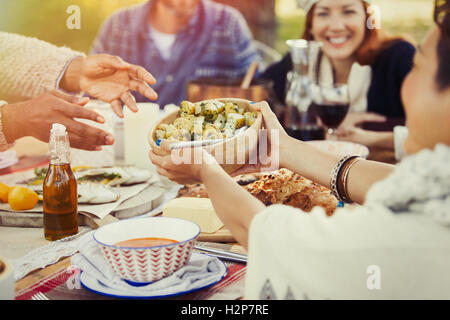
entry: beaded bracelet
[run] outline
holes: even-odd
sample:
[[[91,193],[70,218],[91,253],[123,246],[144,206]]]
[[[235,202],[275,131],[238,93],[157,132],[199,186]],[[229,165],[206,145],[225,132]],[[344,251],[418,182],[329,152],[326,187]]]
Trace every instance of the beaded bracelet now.
[[[350,203],[354,202],[350,199],[348,192],[347,185],[348,177],[351,167],[356,163],[363,159],[360,157],[355,157],[348,161],[345,166],[343,170],[343,172],[341,176],[342,177],[339,181],[337,189],[342,198],[345,203]]]
[[[338,188],[338,181],[340,181],[340,174],[344,165],[349,161],[353,159],[358,157],[359,156],[350,155],[346,155],[337,162],[334,167],[331,174],[330,183],[330,188],[332,192],[333,195],[340,201],[346,202],[345,201],[345,199],[341,196],[339,191]]]

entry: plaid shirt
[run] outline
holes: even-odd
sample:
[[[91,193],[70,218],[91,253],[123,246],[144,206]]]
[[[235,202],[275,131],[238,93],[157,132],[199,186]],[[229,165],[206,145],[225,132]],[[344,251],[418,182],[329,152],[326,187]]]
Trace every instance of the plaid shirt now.
[[[159,97],[156,102],[162,107],[167,104],[172,103],[179,104],[186,96],[186,86],[189,79],[200,77],[218,77],[237,78],[243,76],[252,61],[260,59],[253,43],[251,33],[243,17],[236,9],[206,0],[201,1],[198,9],[186,27],[177,34],[169,60],[164,60],[151,37],[149,18],[148,14],[151,7],[151,0],[143,4],[120,10],[109,17],[102,27],[91,51],[92,54],[106,53],[122,57],[125,61],[142,66],[155,76],[157,83],[154,88],[158,93]],[[141,94],[135,94],[137,101],[147,101]]]

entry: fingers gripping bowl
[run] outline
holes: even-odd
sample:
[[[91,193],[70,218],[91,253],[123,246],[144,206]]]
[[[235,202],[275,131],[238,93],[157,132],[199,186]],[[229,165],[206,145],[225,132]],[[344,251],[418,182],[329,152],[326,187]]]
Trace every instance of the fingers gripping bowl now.
[[[207,151],[216,158],[216,159],[229,174],[238,169],[248,162],[251,154],[257,150],[259,131],[262,125],[262,116],[260,112],[255,112],[252,107],[251,101],[234,98],[218,98],[220,99],[207,100],[195,103],[183,102],[180,109],[174,111],[158,121],[150,131],[148,137],[149,144],[155,153],[161,155],[166,155],[169,153],[157,145],[157,140],[161,140],[161,129],[168,127],[178,129],[175,134],[170,133],[168,140],[175,142],[184,141],[193,141],[214,139],[218,141],[217,143],[202,147]],[[192,124],[182,128],[185,119],[191,120]],[[213,112],[211,117],[210,105],[212,105]],[[245,130],[237,134],[239,128]],[[167,134],[162,138],[167,139]]]
[[[123,279],[138,283],[146,283],[156,281],[170,275],[185,265],[189,260],[195,240],[198,236],[200,232],[200,227],[196,224],[187,220],[175,218],[159,217],[146,218],[126,220],[113,223],[99,228],[94,234],[94,239],[99,245],[106,261],[116,273]],[[130,243],[130,240],[137,240],[139,239],[168,239],[173,240],[167,244],[148,246],[128,246],[124,243]]]

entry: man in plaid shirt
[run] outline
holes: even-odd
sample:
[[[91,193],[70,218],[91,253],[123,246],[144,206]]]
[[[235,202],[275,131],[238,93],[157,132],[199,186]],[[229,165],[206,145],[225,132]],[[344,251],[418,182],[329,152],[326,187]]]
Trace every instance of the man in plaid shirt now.
[[[157,84],[153,86],[159,97],[156,102],[162,107],[171,103],[178,104],[185,99],[187,80],[198,77],[215,77],[238,78],[243,77],[251,62],[259,59],[250,31],[243,17],[236,9],[208,0],[150,0],[145,3],[120,10],[107,19],[94,43],[91,53],[106,53],[119,56],[130,63],[140,65],[151,72],[157,80]],[[136,94],[136,101],[147,101],[143,96]]]

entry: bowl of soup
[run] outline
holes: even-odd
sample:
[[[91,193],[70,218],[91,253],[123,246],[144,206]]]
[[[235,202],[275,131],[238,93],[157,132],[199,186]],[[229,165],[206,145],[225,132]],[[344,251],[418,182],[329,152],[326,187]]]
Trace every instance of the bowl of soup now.
[[[119,221],[102,227],[95,231],[94,239],[98,244],[106,261],[111,267],[122,279],[136,283],[147,283],[159,280],[170,275],[185,265],[189,260],[196,239],[200,232],[200,227],[196,224],[185,219],[162,217],[143,218]]]

